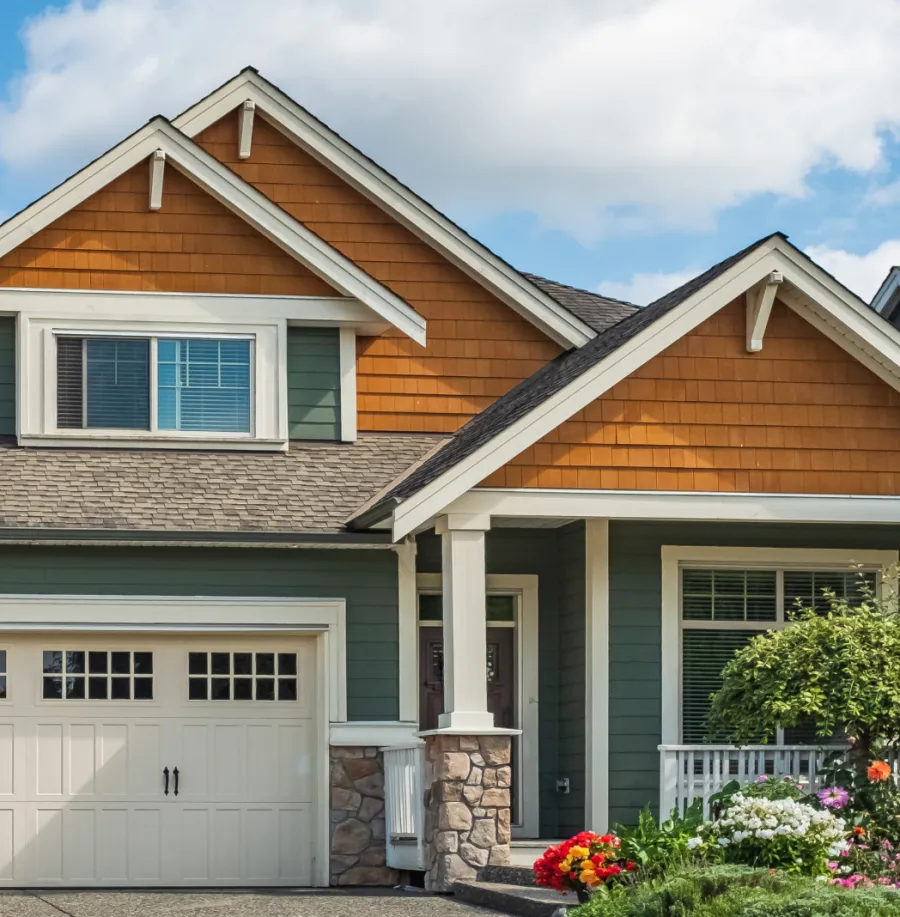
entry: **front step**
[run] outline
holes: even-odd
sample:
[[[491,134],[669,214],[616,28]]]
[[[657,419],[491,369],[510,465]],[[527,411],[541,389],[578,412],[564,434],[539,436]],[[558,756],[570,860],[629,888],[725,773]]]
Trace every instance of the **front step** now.
[[[531,868],[534,862],[543,855],[549,845],[561,843],[561,840],[545,840],[539,839],[529,840],[515,839],[510,842],[510,861],[511,865]]]
[[[453,893],[459,900],[518,917],[556,917],[560,911],[578,905],[574,895],[565,896],[550,889],[502,882],[484,881],[458,881],[453,884]]]

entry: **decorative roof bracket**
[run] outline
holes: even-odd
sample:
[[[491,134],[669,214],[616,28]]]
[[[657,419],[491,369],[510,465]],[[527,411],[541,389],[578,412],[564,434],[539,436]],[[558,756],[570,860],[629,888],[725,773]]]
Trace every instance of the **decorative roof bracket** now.
[[[774,302],[778,286],[783,282],[783,274],[779,271],[772,271],[764,280],[754,286],[746,292],[747,325],[746,336],[746,348],[748,352],[760,352],[763,347],[763,339]]]

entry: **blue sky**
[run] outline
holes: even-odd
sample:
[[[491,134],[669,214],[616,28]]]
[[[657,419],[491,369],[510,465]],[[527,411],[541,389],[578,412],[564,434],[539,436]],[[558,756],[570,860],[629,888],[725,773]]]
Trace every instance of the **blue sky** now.
[[[519,268],[644,303],[760,236],[779,229],[867,299],[891,264],[900,260],[900,126],[900,4],[895,0],[794,0],[787,11],[778,0],[567,0],[491,0],[282,0],[87,0],[49,5],[38,0],[2,0],[0,15],[0,214],[13,213],[157,113],[175,114],[249,62]]]

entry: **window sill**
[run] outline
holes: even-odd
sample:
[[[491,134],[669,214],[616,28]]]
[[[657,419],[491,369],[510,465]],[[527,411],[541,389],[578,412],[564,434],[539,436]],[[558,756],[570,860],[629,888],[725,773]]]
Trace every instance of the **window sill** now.
[[[284,439],[267,439],[236,435],[191,435],[182,434],[175,436],[142,432],[92,433],[85,435],[81,430],[74,434],[28,434],[19,436],[19,445],[25,447],[90,448],[126,449],[138,447],[144,449],[183,450],[250,451],[285,452],[288,448],[288,441]]]

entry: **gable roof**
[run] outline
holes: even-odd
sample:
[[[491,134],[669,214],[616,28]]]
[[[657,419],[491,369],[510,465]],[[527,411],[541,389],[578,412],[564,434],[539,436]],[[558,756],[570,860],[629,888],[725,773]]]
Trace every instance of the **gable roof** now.
[[[361,529],[393,514],[395,538],[408,533],[555,427],[774,270],[782,270],[793,289],[778,294],[789,304],[807,307],[810,322],[854,355],[883,379],[900,390],[900,334],[795,247],[780,233],[774,233],[739,251],[644,308],[635,311],[577,351],[562,354],[469,421],[447,443],[395,485],[386,496],[352,523]]]
[[[639,309],[635,304],[608,297],[535,275],[522,272],[524,276],[563,306],[599,333],[601,333]]]
[[[306,151],[391,215],[420,238],[427,242],[470,277],[565,348],[581,347],[595,336],[597,330],[574,310],[570,310],[526,275],[522,274],[474,238],[262,76],[256,69],[248,67],[173,120],[175,127],[192,137],[248,101],[254,102],[257,113]]]
[[[406,302],[226,167],[178,130],[165,118],[157,116],[117,145],[36,201],[0,225],[0,256],[4,255],[158,150],[165,152],[166,161],[345,296],[356,299],[422,345],[425,341],[425,320]]]
[[[254,453],[176,450],[24,449],[11,444],[0,445],[0,479],[4,480],[0,505],[0,537],[10,537],[13,531],[39,538],[41,532],[60,531],[92,533],[121,541],[124,536],[172,535],[184,540],[296,540],[301,536],[347,539],[344,521],[408,467],[425,456],[440,438],[433,435],[389,434],[362,434],[354,443],[292,442],[287,453]]]

